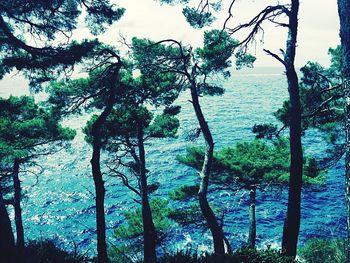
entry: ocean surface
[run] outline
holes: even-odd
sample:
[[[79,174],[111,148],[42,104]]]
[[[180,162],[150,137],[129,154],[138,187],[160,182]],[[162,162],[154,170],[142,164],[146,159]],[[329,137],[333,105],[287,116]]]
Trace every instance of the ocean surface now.
[[[23,215],[27,239],[51,239],[70,251],[76,244],[79,252],[94,254],[96,242],[94,192],[90,163],[92,148],[85,143],[81,130],[86,121],[86,117],[73,117],[63,123],[67,126],[77,128],[78,135],[73,142],[71,149],[38,160],[41,168],[32,168],[40,174],[22,174],[23,188],[27,197],[23,200]],[[272,122],[278,124],[272,114],[280,107],[288,95],[286,81],[282,70],[246,71],[235,74],[223,84],[227,92],[222,96],[201,98],[202,107],[213,134],[216,149],[243,141],[254,140],[251,129],[254,124]],[[183,93],[176,103],[182,106],[180,116],[181,126],[176,139],[157,139],[148,141],[146,145],[146,161],[150,182],[160,182],[160,187],[151,197],[167,197],[168,193],[179,186],[192,184],[198,182],[196,171],[177,162],[175,156],[186,152],[186,147],[192,144],[187,138],[188,131],[198,126],[189,101],[189,93]],[[302,217],[299,244],[312,237],[334,237],[345,236],[346,212],[344,193],[344,170],[342,160],[328,171],[325,185],[313,189],[305,188],[302,194]],[[274,191],[268,189],[257,193],[257,242],[260,247],[279,247],[281,242],[283,222],[286,213],[287,197],[286,188]],[[224,212],[224,231],[233,247],[237,248],[247,240],[248,230],[248,197],[246,191],[234,192],[220,190],[211,186],[208,198],[212,204]],[[118,245],[113,237],[113,230],[124,221],[123,212],[139,206],[133,200],[134,196],[117,178],[109,177],[106,172],[105,177],[107,193],[105,205],[108,241],[112,244]],[[193,226],[184,228],[174,224],[169,231],[163,245],[166,251],[190,248],[209,250],[212,246],[210,234]],[[307,132],[303,140],[305,153],[322,157],[325,144],[320,134],[312,130]],[[170,202],[173,207],[180,208],[184,205],[180,202]],[[201,145],[202,141],[198,140],[195,144]]]

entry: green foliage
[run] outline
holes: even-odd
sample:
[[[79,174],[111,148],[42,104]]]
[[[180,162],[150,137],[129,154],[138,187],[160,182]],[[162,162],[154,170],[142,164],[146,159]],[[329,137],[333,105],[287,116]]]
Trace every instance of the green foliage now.
[[[279,251],[271,249],[263,250],[257,250],[253,249],[243,248],[244,249],[240,249],[233,254],[234,258],[231,262],[254,263],[258,263],[262,262],[267,263],[296,263],[297,261],[290,257],[283,256],[283,254]]]
[[[108,142],[121,139],[128,138],[133,138],[137,136],[137,130],[134,128],[141,124],[144,129],[148,127],[154,115],[146,108],[142,106],[138,108],[131,107],[125,106],[121,106],[113,109],[111,113],[107,118],[106,122],[102,126],[101,141],[104,147],[109,147]],[[93,115],[86,125],[83,129],[84,134],[86,135],[85,139],[88,143],[92,143],[92,126],[95,122],[99,115]]]
[[[182,106],[175,105],[171,105],[169,106],[168,106],[164,109],[163,114],[167,114],[171,116],[174,116],[180,113],[181,107]]]
[[[343,96],[341,88],[337,86],[341,81],[340,56],[340,46],[334,49],[330,48],[329,53],[331,57],[331,66],[327,68],[322,67],[318,62],[308,62],[305,66],[301,68],[302,75],[300,85],[300,93],[302,108],[302,128],[304,131],[310,127],[319,129],[325,136],[325,137],[331,145],[338,145],[344,136],[343,121],[344,117],[343,106]],[[275,114],[276,118],[281,121],[284,125],[289,126],[289,102],[285,101],[281,109],[280,108]]]
[[[183,10],[183,14],[190,25],[195,28],[203,28],[203,27],[211,25],[214,20],[214,18],[210,12],[202,11],[198,11],[198,9],[189,7],[185,7]]]
[[[146,77],[158,78],[164,74],[163,72],[172,72],[176,78],[172,83],[178,83],[179,91],[189,87],[195,85],[198,93],[201,95],[223,95],[224,89],[214,83],[206,82],[208,76],[212,75],[219,74],[225,77],[230,77],[230,72],[226,69],[232,65],[230,59],[239,41],[233,40],[227,32],[219,30],[211,30],[204,33],[204,40],[203,47],[195,49],[194,51],[190,48],[182,45],[182,43],[175,40],[169,40],[158,43],[145,39],[133,38],[133,49],[135,61],[137,66]],[[250,65],[249,58],[252,62],[252,57],[247,56],[245,61]],[[241,62],[243,65],[243,55],[241,55]]]
[[[86,24],[88,25],[91,31],[95,35],[97,35],[105,32],[106,27],[102,25],[112,25],[112,23],[118,20],[124,15],[125,9],[123,8],[115,8],[115,6],[110,4],[108,0],[93,0],[87,8],[87,12],[88,16],[85,17]]]
[[[218,30],[213,30],[204,32],[204,39],[203,48],[196,49],[196,54],[202,61],[201,68],[206,74],[211,73],[222,73],[226,69],[231,66],[231,62],[229,59],[232,55],[234,50],[237,46],[238,42],[230,37],[229,34],[224,31]]]
[[[92,87],[93,80],[90,78],[81,78],[72,80],[69,81],[51,82],[46,90],[49,94],[47,101],[48,104],[54,106],[55,110],[60,114],[74,113],[74,111],[70,108],[74,107],[75,111],[81,112],[79,107],[75,107],[75,102],[83,98],[89,96],[93,92],[91,88],[94,88],[96,92],[96,87]],[[86,102],[83,106],[87,108],[89,106]]]
[[[179,120],[175,117],[168,114],[160,114],[162,115],[157,115],[151,124],[148,128],[148,132],[151,137],[163,138],[168,137],[175,137],[175,136],[180,125]]]
[[[132,263],[136,261],[132,259],[134,258],[138,258],[137,254],[139,253],[139,247],[132,244],[129,245],[118,245],[120,246],[112,245],[108,250],[108,257],[110,261],[110,262],[114,262],[119,263],[119,262],[124,263]]]
[[[240,52],[235,53],[236,63],[236,69],[239,70],[245,67],[252,68],[254,63],[256,59],[256,57],[252,55],[242,51],[238,51]]]
[[[125,87],[121,85],[119,77],[124,78],[123,74],[115,71],[112,67],[101,66],[100,68],[90,71],[88,77],[75,79],[66,79],[59,81],[52,81],[45,91],[50,94],[47,100],[48,105],[52,106],[58,114],[64,115],[68,115],[76,113],[80,113],[82,109],[89,111],[99,109],[103,109],[106,105],[109,96],[109,92],[111,88],[115,89],[118,94],[118,98],[116,102],[125,99],[126,95]],[[112,61],[108,61],[108,63],[112,63]]]
[[[223,95],[225,90],[224,89],[223,87],[217,86],[212,84],[202,83],[198,83],[197,87],[198,93],[204,95],[204,96],[208,95],[210,96],[219,95]]]
[[[308,62],[305,66],[301,68],[302,75],[300,83],[300,94],[302,109],[302,126],[303,132],[309,128],[315,128],[319,131],[329,146],[325,150],[326,155],[322,161],[324,169],[331,166],[340,159],[344,152],[345,131],[344,126],[344,107],[343,90],[340,84],[342,80],[341,67],[341,54],[340,46],[334,48],[330,48],[328,53],[331,57],[331,64],[329,68],[325,68],[316,62]],[[282,122],[285,126],[289,127],[289,103],[287,100],[280,109],[275,114],[276,118]]]
[[[308,263],[345,263],[346,261],[345,243],[343,240],[331,239],[320,239],[314,238],[309,240],[308,240],[306,244],[301,248],[299,253],[302,258]]]
[[[341,46],[339,45],[335,48],[329,48],[328,53],[331,59],[331,65],[329,69],[330,73],[335,73],[332,75],[338,77],[340,72],[341,72]]]
[[[290,116],[289,109],[289,101],[284,101],[281,108],[280,108],[273,114],[275,118],[281,122],[286,126],[289,126],[289,114]],[[302,128],[304,125],[302,120],[302,122]]]
[[[188,251],[184,252],[182,251],[178,252],[174,255],[167,255],[161,258],[160,261],[162,263],[178,263],[182,262],[191,263],[218,263],[216,262],[225,263],[294,263],[298,262],[291,258],[283,256],[281,252],[274,250],[269,249],[265,250],[239,249],[235,253],[231,254],[227,254],[223,256],[211,254],[207,254],[203,256],[199,256]]]
[[[3,9],[6,10],[5,16],[10,22],[8,25],[12,31],[18,30],[21,32],[25,33],[29,32],[34,35],[44,37],[48,40],[54,40],[57,33],[64,32],[68,33],[75,29],[77,25],[77,20],[83,8],[85,8],[88,15],[86,19],[88,26],[94,21],[95,25],[104,28],[104,25],[109,25],[121,17],[123,9],[117,8],[108,1],[106,0],[99,1],[95,0],[87,2],[79,0],[65,0],[60,2],[49,0],[44,0],[32,1],[24,6],[22,2],[17,0],[11,2],[3,3]],[[32,31],[28,30],[32,27]],[[95,28],[91,28],[92,32]],[[29,21],[35,21],[35,23],[31,22]]]
[[[257,139],[263,139],[263,138],[271,140],[274,137],[272,136],[276,136],[277,128],[277,126],[273,124],[269,123],[270,124],[255,124],[252,129],[252,132],[257,135],[256,136]]]
[[[155,182],[155,183],[148,184],[147,189],[148,194],[151,194],[158,190],[158,189],[160,185],[160,184],[159,182]]]
[[[124,12],[124,8],[120,8],[106,0],[99,1],[65,0],[60,1],[46,0],[31,1],[23,5],[22,1],[14,0],[16,1],[7,2],[2,4],[2,10],[7,10],[2,13],[0,23],[0,78],[10,71],[14,68],[23,72],[26,77],[30,80],[30,86],[36,91],[41,88],[42,81],[43,82],[55,79],[63,73],[71,71],[75,64],[82,62],[83,58],[91,57],[99,45],[98,40],[84,40],[79,43],[75,41],[71,41],[71,35],[77,27],[78,19],[81,14],[84,14],[86,23],[92,33],[97,34],[103,32],[107,26],[120,19]],[[35,45],[31,46],[26,40],[36,39]]]
[[[190,224],[194,224],[198,227],[199,226],[206,226],[205,221],[205,219],[198,204],[191,204],[189,207],[181,209],[174,210],[169,213],[168,217],[179,224],[185,226]]]
[[[154,72],[149,75],[147,71],[140,68],[140,71],[144,73],[138,78],[136,79],[137,83],[130,87],[130,95],[135,97],[134,101],[143,103],[148,102],[157,107],[162,106],[170,106],[177,98],[182,87],[177,82],[177,78],[174,73]]]
[[[141,208],[138,208],[133,211],[128,211],[124,213],[126,220],[122,225],[118,226],[115,230],[115,238],[134,238],[142,235],[143,231],[142,212]],[[172,224],[168,217],[172,210],[168,207],[168,201],[158,198],[156,199],[152,199],[150,203],[152,214],[153,220],[157,234],[158,238],[161,238]]]
[[[157,0],[161,3],[168,4],[178,4],[185,5],[182,12],[185,17],[187,21],[192,27],[197,28],[202,28],[206,26],[210,26],[213,22],[215,18],[214,14],[220,11],[222,7],[222,0],[208,1],[205,3],[201,1],[198,6],[198,1],[184,0]],[[194,5],[192,6],[188,5],[194,1]]]
[[[187,150],[187,154],[185,155],[178,155],[176,156],[176,160],[187,165],[197,169],[200,169],[201,167],[202,162],[203,164],[204,158],[203,149],[200,147],[188,147]]]
[[[33,97],[24,96],[20,97],[15,97],[11,96],[7,99],[0,99],[0,145],[2,146],[0,149],[0,161],[3,163],[12,163],[15,158],[28,162],[27,158],[34,158],[42,152],[38,148],[38,146],[46,145],[50,143],[50,147],[58,146],[62,146],[64,142],[72,140],[75,135],[75,131],[71,129],[62,127],[59,123],[59,117],[54,114],[52,110],[39,107],[34,101]]]
[[[198,193],[199,187],[198,185],[184,185],[186,186],[181,186],[169,193],[169,197],[173,200],[184,200],[194,196]]]
[[[248,189],[252,185],[257,185],[271,183],[283,184],[288,182],[289,174],[289,166],[290,162],[289,147],[287,140],[281,138],[274,143],[266,143],[259,140],[255,140],[251,142],[245,142],[239,143],[234,147],[227,147],[214,153],[213,166],[213,180],[218,183],[241,185]],[[177,160],[195,168],[200,169],[202,163],[204,159],[204,152],[202,148],[195,147],[187,148],[187,155],[183,156],[177,156]],[[320,171],[316,162],[309,158],[305,158],[304,173],[303,179],[305,183],[319,183],[323,181],[324,177],[320,175]]]
[[[133,58],[135,62],[136,68],[140,70],[141,74],[150,78],[154,80],[159,76],[163,76],[163,74],[169,74],[163,72],[173,72],[169,68],[173,70],[180,70],[182,65],[182,59],[186,60],[187,66],[189,62],[189,58],[182,58],[182,48],[176,45],[166,45],[162,43],[156,43],[148,39],[142,39],[134,37],[132,40],[132,44]],[[163,61],[167,63],[164,65],[158,61]],[[173,80],[173,84],[176,84],[177,82]],[[170,75],[177,76],[176,74],[172,74]]]
[[[222,180],[241,183],[247,187],[253,185],[271,182],[278,182],[281,176],[289,171],[289,163],[287,162],[289,154],[286,141],[282,140],[277,141],[274,145],[269,145],[266,143],[256,140],[257,141],[239,143],[234,147],[225,148],[217,153],[215,156],[215,169],[221,169],[226,172]],[[218,179],[222,181],[221,177],[218,176]]]

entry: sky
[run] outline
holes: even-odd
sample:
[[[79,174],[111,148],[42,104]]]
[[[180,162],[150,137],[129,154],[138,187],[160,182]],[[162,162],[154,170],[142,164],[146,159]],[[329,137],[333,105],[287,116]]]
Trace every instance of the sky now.
[[[120,43],[121,35],[129,42],[133,36],[149,38],[156,41],[171,38],[179,40],[186,44],[196,47],[201,46],[203,33],[208,28],[197,30],[189,26],[182,14],[182,6],[161,5],[157,0],[112,0],[121,7],[127,8],[124,16],[110,27],[103,35],[99,36],[100,40],[123,49],[126,47]],[[317,61],[325,66],[329,65],[329,59],[327,51],[329,47],[335,47],[339,42],[339,23],[336,0],[301,0],[299,16],[299,23],[298,42],[296,58],[296,66],[301,68],[308,60]],[[265,48],[277,53],[285,47],[287,30],[271,24],[264,24],[264,36],[260,35],[255,43],[250,45],[249,52],[257,57],[255,67],[281,67],[280,63],[270,56],[261,51]],[[234,26],[246,22],[266,6],[276,4],[278,0],[236,0],[236,5],[229,26]],[[0,81],[0,96],[8,95],[9,90],[14,95],[20,95],[27,90],[27,84],[19,75],[11,74]],[[72,35],[74,39],[89,38],[93,37],[82,21]],[[221,29],[227,14],[227,8],[224,4],[222,13],[218,14],[218,18],[211,27]],[[232,35],[238,39],[242,39],[243,35]],[[222,0],[226,5],[231,1]],[[289,2],[284,0],[278,2]],[[200,0],[192,0],[196,2]]]
[[[195,47],[201,45],[202,41],[203,30],[197,30],[190,27],[185,20],[182,14],[182,6],[176,6],[160,5],[156,0],[117,0],[118,5],[127,9],[123,18],[112,26],[100,39],[113,44],[118,43],[119,34],[123,34],[128,40],[134,36],[151,38],[153,40],[160,40],[166,38],[174,38],[182,41]],[[300,0],[298,44],[296,59],[296,66],[303,66],[308,60],[317,61],[326,66],[330,63],[327,53],[329,47],[334,47],[340,42],[339,37],[339,23],[336,0]],[[278,53],[282,47],[284,50],[287,33],[286,29],[267,23],[264,26],[265,29],[264,36],[259,36],[258,41],[250,46],[250,52],[257,56],[256,67],[277,67],[281,66],[275,59],[265,54],[262,50],[265,48]],[[273,0],[237,0],[230,25],[233,26],[246,22],[267,5],[273,5],[279,1]],[[214,23],[213,28],[222,28],[223,22],[226,17],[227,6],[223,5],[223,11]],[[88,30],[80,27],[78,31],[77,37],[88,36]],[[240,39],[243,35],[235,35],[232,37]],[[226,4],[231,1],[223,0]],[[199,0],[193,0],[195,3]]]

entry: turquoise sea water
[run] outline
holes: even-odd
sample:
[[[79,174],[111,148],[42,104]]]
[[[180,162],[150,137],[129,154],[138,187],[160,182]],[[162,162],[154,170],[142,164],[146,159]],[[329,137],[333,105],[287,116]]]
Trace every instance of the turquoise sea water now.
[[[76,128],[78,135],[69,151],[62,151],[54,155],[43,158],[39,162],[44,169],[37,178],[29,174],[21,177],[27,198],[23,201],[23,214],[26,234],[29,239],[51,238],[68,249],[73,249],[74,242],[81,252],[88,251],[94,253],[96,239],[95,222],[95,209],[93,195],[94,191],[90,168],[91,148],[85,143],[80,131],[85,124],[86,117],[73,118],[65,121],[65,125]],[[226,92],[223,96],[202,98],[201,103],[214,137],[216,148],[232,145],[241,140],[251,140],[255,137],[251,132],[251,127],[256,123],[276,122],[272,115],[287,97],[286,77],[280,73],[253,74],[249,73],[235,75],[225,83]],[[346,223],[343,184],[343,167],[341,162],[329,170],[325,185],[313,190],[304,188],[302,206],[302,222],[300,236],[301,244],[311,237],[344,236]],[[188,95],[184,93],[177,102],[183,107],[180,115],[181,127],[177,139],[150,140],[146,146],[147,167],[149,171],[149,182],[160,182],[159,188],[152,197],[167,197],[168,192],[181,185],[197,182],[196,171],[178,163],[175,159],[176,155],[185,153],[186,147],[191,144],[186,138],[187,131],[197,126]],[[257,239],[260,246],[270,245],[274,247],[280,243],[287,201],[286,191],[282,189],[276,192],[269,190],[257,194]],[[224,230],[234,248],[245,242],[248,234],[248,216],[247,195],[243,192],[234,193],[211,188],[208,199],[224,212]],[[124,221],[123,212],[138,206],[131,198],[135,197],[115,178],[106,176],[106,218],[108,230],[109,242],[114,243],[113,229]],[[165,242],[166,250],[183,249],[189,246],[205,250],[211,247],[210,234],[193,227],[182,229],[175,224],[170,230]],[[308,131],[304,140],[304,149],[309,154],[321,155],[324,144],[321,136],[315,131]],[[174,206],[180,208],[183,204],[175,201]]]

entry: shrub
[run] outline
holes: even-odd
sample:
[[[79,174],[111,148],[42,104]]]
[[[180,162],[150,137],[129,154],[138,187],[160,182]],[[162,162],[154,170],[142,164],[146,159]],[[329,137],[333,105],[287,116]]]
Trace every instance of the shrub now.
[[[142,212],[141,207],[133,211],[128,211],[124,213],[126,219],[125,223],[117,227],[115,231],[115,237],[118,238],[127,238],[125,239],[135,238],[143,234],[143,229]],[[150,205],[152,212],[153,220],[156,230],[158,238],[163,238],[164,234],[172,224],[168,217],[172,210],[168,206],[168,201],[163,199],[158,198],[151,200]]]
[[[205,220],[203,215],[198,204],[193,204],[188,207],[189,208],[181,209],[173,210],[173,211],[169,213],[168,217],[178,223],[182,225],[195,224],[199,226],[205,225]]]
[[[177,188],[173,191],[169,193],[169,197],[173,200],[184,200],[190,197],[196,196],[199,190],[199,186],[197,185],[184,185],[186,186],[181,186]]]
[[[42,241],[30,241],[25,249],[24,256],[25,262],[32,263],[78,263],[82,262],[86,260],[83,256],[73,254],[63,250],[63,249],[57,247],[53,242],[48,240]]]
[[[235,253],[222,256],[211,254],[213,255],[208,254],[203,256],[197,256],[197,254],[194,254],[189,251],[184,252],[182,251],[178,252],[174,255],[167,255],[163,257],[158,261],[161,263],[223,263],[294,263],[298,262],[291,258],[284,256],[278,251],[269,249],[265,250],[259,250],[243,248],[236,251]]]
[[[315,238],[308,240],[304,247],[300,249],[300,256],[308,263],[345,263],[346,261],[345,245],[343,240],[333,239],[322,239]]]

